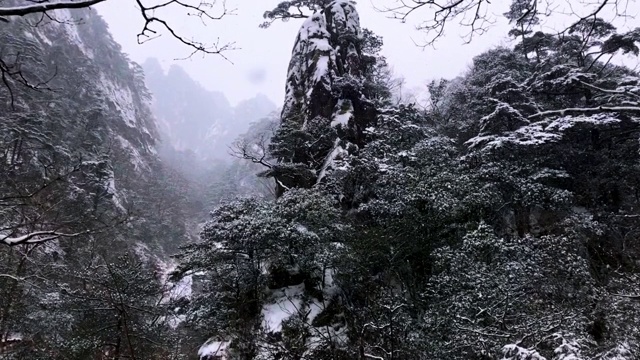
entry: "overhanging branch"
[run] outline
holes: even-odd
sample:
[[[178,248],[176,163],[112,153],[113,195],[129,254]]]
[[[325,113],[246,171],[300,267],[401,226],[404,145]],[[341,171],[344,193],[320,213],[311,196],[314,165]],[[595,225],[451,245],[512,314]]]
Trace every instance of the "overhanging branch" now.
[[[45,242],[61,238],[71,238],[76,237],[90,233],[88,229],[87,231],[72,233],[63,233],[55,231],[38,231],[34,232],[24,235],[15,237],[11,237],[7,236],[1,239],[0,238],[0,242],[10,246],[25,244],[33,244]]]
[[[181,34],[166,20],[155,14],[160,10],[179,10],[189,16],[195,16],[204,21],[216,21],[234,13],[228,10],[223,0],[218,7],[217,0],[202,0],[196,5],[192,4],[185,0],[166,0],[148,5],[142,0],[136,0],[141,15],[144,20],[143,27],[138,36],[138,42],[142,43],[159,36],[158,31],[150,27],[155,23],[160,24],[160,28],[185,45],[194,49],[189,57],[197,53],[212,54],[219,55],[228,60],[222,53],[233,49],[233,43],[220,44],[218,41],[208,44],[189,38]],[[25,5],[7,6],[0,6],[0,20],[7,22],[11,17],[24,16],[32,14],[40,14],[53,20],[47,13],[55,10],[88,8],[94,5],[107,2],[109,0],[38,0],[29,2]],[[219,13],[213,14],[213,8],[219,8]]]
[[[31,14],[61,9],[77,9],[89,7],[108,0],[82,0],[78,1],[70,1],[40,2],[22,6],[0,7],[0,16],[4,17],[17,16],[25,16]]]
[[[556,115],[561,116],[581,114],[587,115],[600,113],[605,112],[620,112],[635,113],[640,114],[640,106],[600,106],[593,108],[568,108],[557,110],[553,110],[540,112],[532,115],[527,118],[531,119],[535,119],[548,116],[554,116]]]

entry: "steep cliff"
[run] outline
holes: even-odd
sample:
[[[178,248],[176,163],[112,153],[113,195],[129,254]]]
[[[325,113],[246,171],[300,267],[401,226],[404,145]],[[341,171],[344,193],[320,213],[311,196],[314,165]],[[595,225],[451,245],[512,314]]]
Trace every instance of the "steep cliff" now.
[[[294,44],[286,82],[286,94],[282,114],[282,128],[275,134],[272,144],[272,151],[279,163],[264,175],[274,177],[278,183],[278,194],[291,187],[309,187],[321,180],[327,171],[342,168],[341,160],[346,154],[355,152],[359,146],[364,145],[364,130],[375,122],[376,112],[372,99],[371,77],[377,61],[376,54],[369,54],[364,51],[372,37],[360,28],[359,17],[353,1],[334,1],[309,17],[302,25]]]
[[[155,153],[159,133],[149,106],[151,98],[146,88],[142,68],[129,60],[109,34],[106,23],[91,9],[73,11],[56,11],[3,21],[0,32],[3,79],[0,89],[0,273],[0,351],[2,359],[47,358],[94,358],[116,354],[128,357],[160,357],[167,348],[169,323],[152,315],[160,312],[164,286],[154,274],[153,263],[187,239],[190,214],[196,212],[197,204],[191,201],[180,177],[163,166]],[[136,304],[136,310],[124,304]]]

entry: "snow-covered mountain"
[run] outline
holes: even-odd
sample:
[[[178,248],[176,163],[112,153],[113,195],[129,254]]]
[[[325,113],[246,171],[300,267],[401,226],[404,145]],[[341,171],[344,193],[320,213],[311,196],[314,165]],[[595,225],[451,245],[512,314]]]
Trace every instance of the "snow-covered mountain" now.
[[[163,358],[159,343],[175,341],[163,337],[170,328],[166,322],[150,329],[153,319],[141,317],[106,300],[119,295],[121,301],[153,304],[143,311],[147,314],[156,309],[163,285],[153,273],[152,265],[135,249],[144,248],[160,259],[186,241],[201,209],[191,200],[193,192],[183,178],[163,165],[158,156],[159,131],[150,108],[151,96],[146,87],[142,67],[128,59],[109,33],[107,25],[93,9],[63,10],[4,19],[0,29],[0,58],[3,81],[0,90],[0,243],[0,274],[14,274],[0,279],[0,359],[31,358],[102,358],[108,354],[128,352],[127,357],[137,357],[134,352],[145,352],[144,358]],[[123,317],[130,321],[141,320],[130,328],[137,338],[154,338],[152,346],[142,342],[125,350],[121,349]],[[126,278],[126,289],[114,284]],[[24,287],[22,278],[31,280]]]
[[[69,167],[78,161],[80,167],[99,163],[103,169],[99,182],[107,184],[104,193],[109,193],[120,207],[126,206],[127,198],[134,185],[133,179],[147,179],[151,173],[157,159],[155,145],[159,138],[157,127],[150,110],[150,96],[145,86],[142,68],[128,59],[108,32],[107,24],[90,8],[75,11],[61,10],[50,13],[51,19],[34,16],[11,20],[0,29],[0,40],[3,45],[2,58],[14,75],[2,73],[8,77],[0,90],[3,118],[0,131],[3,135],[0,146],[16,141],[23,144],[19,153],[14,154],[14,160],[29,164],[45,178],[50,177],[51,166]],[[33,175],[24,181],[36,181]],[[38,166],[44,166],[46,170],[38,170]]]
[[[277,108],[266,96],[261,94],[243,101],[236,106],[232,106],[223,93],[206,89],[193,79],[179,65],[173,65],[165,72],[158,61],[151,57],[143,65],[146,74],[147,84],[153,95],[153,111],[158,120],[159,127],[164,140],[168,141],[177,151],[193,151],[200,160],[226,158],[229,146],[237,136],[245,132],[251,122],[259,120]]]

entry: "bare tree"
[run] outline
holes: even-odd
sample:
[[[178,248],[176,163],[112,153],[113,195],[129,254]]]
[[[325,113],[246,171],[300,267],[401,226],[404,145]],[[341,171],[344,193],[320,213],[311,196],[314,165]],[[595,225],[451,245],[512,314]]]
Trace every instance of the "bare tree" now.
[[[274,167],[273,159],[269,147],[273,136],[279,126],[279,121],[263,119],[264,125],[254,123],[252,128],[246,133],[240,136],[229,148],[230,155],[239,159],[248,160],[256,164],[263,166],[268,169]]]
[[[252,139],[241,138],[232,145],[230,149],[230,155],[237,158],[251,161],[252,163],[259,164],[267,168],[272,168],[273,164],[269,160],[269,152],[268,147],[270,140],[270,134],[260,134]]]

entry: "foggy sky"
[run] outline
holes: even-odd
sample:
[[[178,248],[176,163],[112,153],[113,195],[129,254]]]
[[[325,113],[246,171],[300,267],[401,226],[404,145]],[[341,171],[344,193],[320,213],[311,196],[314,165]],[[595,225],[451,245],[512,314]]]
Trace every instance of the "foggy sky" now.
[[[280,107],[283,100],[287,68],[296,34],[303,20],[294,19],[285,23],[277,22],[267,29],[262,29],[257,26],[263,22],[262,14],[276,5],[280,0],[227,0],[227,8],[235,9],[235,14],[203,27],[196,17],[177,16],[172,13],[161,14],[180,32],[206,43],[218,41],[222,43],[233,42],[238,49],[224,53],[230,61],[215,55],[196,55],[187,60],[174,60],[189,55],[191,50],[165,33],[158,38],[141,45],[137,43],[136,35],[144,23],[132,0],[111,0],[95,7],[108,23],[113,36],[132,60],[141,63],[148,57],[157,57],[165,68],[176,62],[206,88],[223,92],[233,104],[262,92]],[[427,81],[436,78],[451,78],[458,75],[467,68],[473,57],[493,46],[501,44],[507,45],[511,42],[506,36],[509,26],[504,18],[500,20],[485,34],[466,45],[462,37],[468,31],[452,22],[446,30],[446,36],[438,41],[434,48],[416,46],[424,42],[424,34],[414,29],[423,13],[417,13],[405,23],[389,19],[389,15],[375,10],[374,5],[379,8],[393,0],[359,0],[358,7],[362,26],[370,29],[384,38],[383,53],[396,74],[405,78],[408,89],[423,91]],[[490,10],[495,14],[500,14],[506,11],[508,0],[495,1]]]

